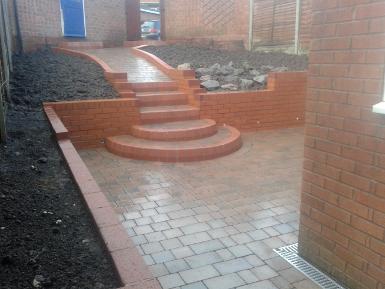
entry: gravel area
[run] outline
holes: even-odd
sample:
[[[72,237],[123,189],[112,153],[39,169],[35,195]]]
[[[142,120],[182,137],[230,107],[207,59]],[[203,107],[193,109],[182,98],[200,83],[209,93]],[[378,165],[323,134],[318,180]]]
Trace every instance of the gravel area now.
[[[214,49],[205,47],[182,44],[162,46],[149,46],[142,49],[157,56],[172,66],[176,68],[180,65],[186,63],[191,64],[191,68],[195,69],[197,73],[197,77],[201,79],[202,86],[205,86],[205,81],[211,81],[215,88],[209,90],[223,89],[234,90],[252,90],[265,88],[267,74],[272,71],[302,71],[307,69],[307,56],[303,55],[299,56],[276,52],[267,53],[263,52],[235,51],[230,51]],[[222,86],[227,84],[227,89]],[[217,85],[212,81],[218,81]]]
[[[7,117],[8,137],[6,145],[0,143],[0,288],[46,288],[73,289],[77,288],[102,289],[116,288],[120,286],[111,263],[96,232],[78,191],[59,152],[43,113],[41,102],[48,101],[70,100],[92,98],[108,98],[116,96],[112,89],[104,79],[103,73],[98,65],[78,58],[53,53],[48,49],[33,53],[15,57],[11,91],[12,97],[9,101]]]

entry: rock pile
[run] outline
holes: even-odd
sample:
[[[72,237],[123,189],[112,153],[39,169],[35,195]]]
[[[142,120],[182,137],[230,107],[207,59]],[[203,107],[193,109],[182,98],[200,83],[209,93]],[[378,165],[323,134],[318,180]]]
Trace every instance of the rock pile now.
[[[241,67],[235,67],[232,61],[226,65],[221,65],[217,63],[209,67],[203,67],[195,69],[197,78],[201,80],[201,85],[209,91],[220,90],[236,91],[241,90],[255,90],[262,89],[266,87],[269,72],[277,72],[288,71],[287,67],[262,66],[258,68],[250,66],[246,61]],[[190,63],[185,63],[178,66],[178,69],[185,69],[193,67]]]

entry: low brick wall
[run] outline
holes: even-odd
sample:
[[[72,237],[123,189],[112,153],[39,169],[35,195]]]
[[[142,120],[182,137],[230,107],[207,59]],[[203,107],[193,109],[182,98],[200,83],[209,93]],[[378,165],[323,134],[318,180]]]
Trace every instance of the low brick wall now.
[[[108,136],[130,134],[132,125],[139,123],[139,112],[135,99],[110,99],[108,100],[96,100],[76,101],[52,103],[44,103],[45,108],[50,107],[54,110],[68,131],[69,138],[77,149],[103,146],[104,140]]]
[[[269,75],[268,90],[235,92],[231,93],[227,92],[223,92],[200,94],[199,98],[201,113],[201,118],[208,118],[216,120],[218,124],[227,124],[235,127],[241,130],[254,130],[295,126],[304,124],[304,118],[307,76],[307,72],[286,72],[282,73],[273,73]]]

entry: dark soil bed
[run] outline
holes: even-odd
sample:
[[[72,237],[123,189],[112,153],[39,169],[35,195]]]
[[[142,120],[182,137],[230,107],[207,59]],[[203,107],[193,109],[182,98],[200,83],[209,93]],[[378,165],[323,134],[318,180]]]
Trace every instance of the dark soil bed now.
[[[108,98],[115,97],[115,93],[104,79],[102,70],[97,65],[84,60],[63,55],[55,55],[48,48],[38,52],[14,58],[14,73],[12,81],[12,96],[9,102],[7,117],[8,133],[7,145],[0,145],[0,288],[58,288],[62,289],[87,288],[117,288],[119,285],[112,266],[94,229],[92,221],[83,204],[79,193],[52,138],[48,123],[43,115],[41,103],[45,101],[71,100],[90,98]]]
[[[254,82],[248,89],[260,89],[265,87],[267,81],[255,81],[256,76],[262,76],[262,80],[266,74],[271,71],[303,71],[307,69],[307,55],[297,56],[279,52],[264,53],[266,52],[232,51],[214,49],[200,46],[183,44],[175,44],[177,45],[159,46],[149,46],[142,49],[157,56],[170,65],[176,68],[181,64],[190,63],[193,69],[197,69],[197,78],[204,77],[206,74],[211,75],[211,79],[218,81],[221,85],[231,83],[237,86],[242,87],[240,83],[240,79],[250,80]],[[208,68],[218,64],[226,69],[231,61],[232,67],[238,70],[241,69],[241,73],[236,74],[237,80],[225,80],[227,76],[232,74],[221,73],[221,69],[217,70],[217,73],[205,73],[200,72],[201,68]],[[201,79],[203,83],[206,79]]]

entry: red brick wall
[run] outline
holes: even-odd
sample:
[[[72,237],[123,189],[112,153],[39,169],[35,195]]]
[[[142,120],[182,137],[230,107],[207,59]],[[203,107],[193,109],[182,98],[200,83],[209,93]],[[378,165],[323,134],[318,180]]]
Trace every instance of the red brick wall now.
[[[164,0],[164,27],[167,40],[198,38],[209,38],[223,40],[233,40],[246,39],[248,31],[248,0]]]
[[[305,148],[300,233],[300,251],[303,256],[347,285],[348,288],[373,289],[385,288],[385,130],[385,116],[372,113],[371,107],[382,100],[385,52],[385,1],[313,0],[312,48],[310,54],[309,80],[308,85]]]
[[[20,27],[24,49],[29,50],[34,49],[45,44],[56,44],[63,41],[61,23],[60,0],[17,0]],[[104,41],[108,45],[116,45],[121,44],[125,41],[127,36],[125,6],[125,0],[116,0],[112,1],[106,0],[84,0],[85,6],[87,41]],[[16,34],[16,30],[13,26],[13,33]],[[14,12],[10,11],[13,19]]]
[[[100,100],[78,101],[51,103],[46,103],[43,105],[52,107],[68,131],[69,138],[77,149],[83,148],[98,147],[103,145],[101,141],[105,138],[109,136],[129,134],[131,130],[131,125],[139,123],[139,112],[134,99],[111,99],[109,100]]]
[[[216,120],[218,124],[227,124],[235,127],[241,130],[252,130],[276,128],[287,127],[299,125],[303,125],[304,121],[306,78],[306,72],[289,72],[285,73],[274,73],[270,75],[268,90],[244,92],[224,93],[212,93],[202,94],[200,97],[201,118],[208,118]]]
[[[87,32],[87,41],[103,41],[108,46],[112,45],[114,46],[118,45],[122,46],[127,37],[126,10],[126,1],[124,0],[85,0],[85,9]]]

